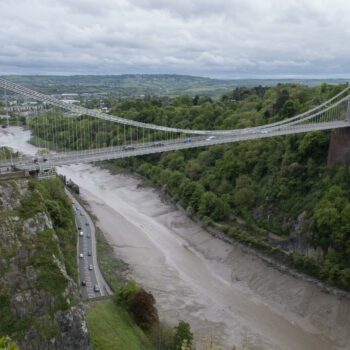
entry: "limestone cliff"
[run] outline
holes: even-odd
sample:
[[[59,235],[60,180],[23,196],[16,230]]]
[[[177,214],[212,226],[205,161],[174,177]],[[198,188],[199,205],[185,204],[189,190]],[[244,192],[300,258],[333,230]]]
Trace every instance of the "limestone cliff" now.
[[[39,182],[26,179],[12,181],[0,181],[0,336],[9,335],[16,341],[23,350],[65,349],[84,350],[90,349],[90,343],[85,312],[79,300],[77,284],[76,255],[76,234],[74,224],[74,215],[69,202],[65,196],[61,183],[56,179]]]

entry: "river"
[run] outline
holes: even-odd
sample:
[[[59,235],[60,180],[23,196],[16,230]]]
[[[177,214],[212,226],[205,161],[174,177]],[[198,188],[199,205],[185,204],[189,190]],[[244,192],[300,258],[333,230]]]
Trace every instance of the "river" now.
[[[202,349],[201,340],[210,333],[226,349],[231,349],[233,344],[242,345],[247,349],[312,350],[350,349],[350,300],[326,294],[313,284],[280,272],[264,263],[261,259],[243,251],[240,247],[229,244],[211,236],[174,206],[163,202],[156,190],[150,187],[144,187],[137,177],[111,174],[106,170],[90,164],[79,164],[58,168],[59,173],[64,174],[80,186],[82,196],[88,203],[108,241],[113,245],[116,255],[126,261],[131,267],[131,275],[154,294],[161,319],[174,325],[180,318],[189,322],[198,342],[198,349]],[[8,138],[29,138],[29,133],[16,128],[0,132],[0,146],[6,143]],[[25,153],[33,147],[21,141],[19,150]]]

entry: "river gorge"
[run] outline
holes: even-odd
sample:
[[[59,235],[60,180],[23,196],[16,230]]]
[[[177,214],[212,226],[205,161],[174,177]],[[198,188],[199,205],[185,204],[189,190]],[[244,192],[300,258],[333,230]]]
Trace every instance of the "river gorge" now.
[[[58,172],[73,180],[80,188],[82,197],[89,205],[91,211],[97,219],[97,223],[114,249],[116,255],[130,265],[130,275],[154,294],[161,320],[174,325],[181,319],[189,322],[201,349],[201,340],[210,333],[226,349],[231,349],[233,344],[242,345],[247,349],[311,350],[350,349],[350,302],[348,298],[327,294],[316,285],[281,272],[270,266],[258,257],[248,253],[238,245],[232,245],[212,236],[199,225],[187,217],[183,211],[164,201],[155,189],[144,185],[138,177],[112,173],[90,163],[59,167]],[[0,146],[10,146],[24,153],[33,154],[34,147],[28,144],[30,133],[19,128],[12,127],[0,131]]]

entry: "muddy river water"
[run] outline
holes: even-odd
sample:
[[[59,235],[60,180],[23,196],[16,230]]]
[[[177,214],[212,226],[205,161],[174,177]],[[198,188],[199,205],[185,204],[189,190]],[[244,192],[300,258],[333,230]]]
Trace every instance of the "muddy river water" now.
[[[130,264],[132,276],[154,294],[161,319],[173,325],[181,319],[189,322],[198,342],[198,349],[202,349],[201,340],[210,333],[224,349],[231,349],[233,344],[244,345],[246,349],[326,350],[337,349],[350,349],[350,303],[348,299],[324,293],[315,285],[280,272],[264,263],[261,259],[243,251],[239,246],[235,246],[213,237],[174,206],[162,201],[157,191],[149,187],[140,186],[141,182],[137,177],[122,175],[112,175],[108,171],[88,163],[58,168],[59,173],[64,174],[80,186],[82,196],[88,203],[108,241],[113,245],[116,255]],[[34,150],[23,142],[30,134],[15,128],[0,131],[0,146],[16,138],[21,139],[19,148],[23,152]]]

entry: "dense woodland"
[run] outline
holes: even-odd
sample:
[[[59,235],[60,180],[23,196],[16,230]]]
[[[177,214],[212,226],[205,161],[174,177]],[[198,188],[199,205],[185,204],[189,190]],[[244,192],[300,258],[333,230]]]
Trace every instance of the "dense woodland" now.
[[[313,132],[305,134],[261,139],[230,144],[114,161],[113,165],[129,168],[143,175],[188,209],[189,214],[198,216],[208,224],[243,242],[281,259],[285,262],[333,285],[350,290],[350,173],[347,165],[339,164],[330,169],[326,167],[326,163],[330,132]],[[280,84],[274,87],[237,88],[219,98],[182,96],[174,98],[112,99],[103,102],[111,108],[112,114],[144,122],[192,129],[230,129],[261,125],[293,116],[332,97],[344,87],[324,84],[313,88],[295,84]],[[74,134],[65,129],[65,123],[51,123],[59,112],[55,111],[48,116],[38,118],[28,123],[37,137],[33,141],[47,140],[61,143],[62,147],[76,149],[79,142],[79,130],[84,130],[83,125],[88,125],[97,135],[89,141],[97,146],[118,144],[118,127],[97,126],[96,122],[84,117],[76,118],[77,127]],[[275,247],[277,241],[284,242],[300,240],[304,245],[316,248],[321,252],[312,258],[301,255],[297,252],[292,253]],[[131,138],[136,137],[132,132],[127,133]],[[49,124],[51,131],[44,132]],[[271,236],[277,238],[271,243]]]

